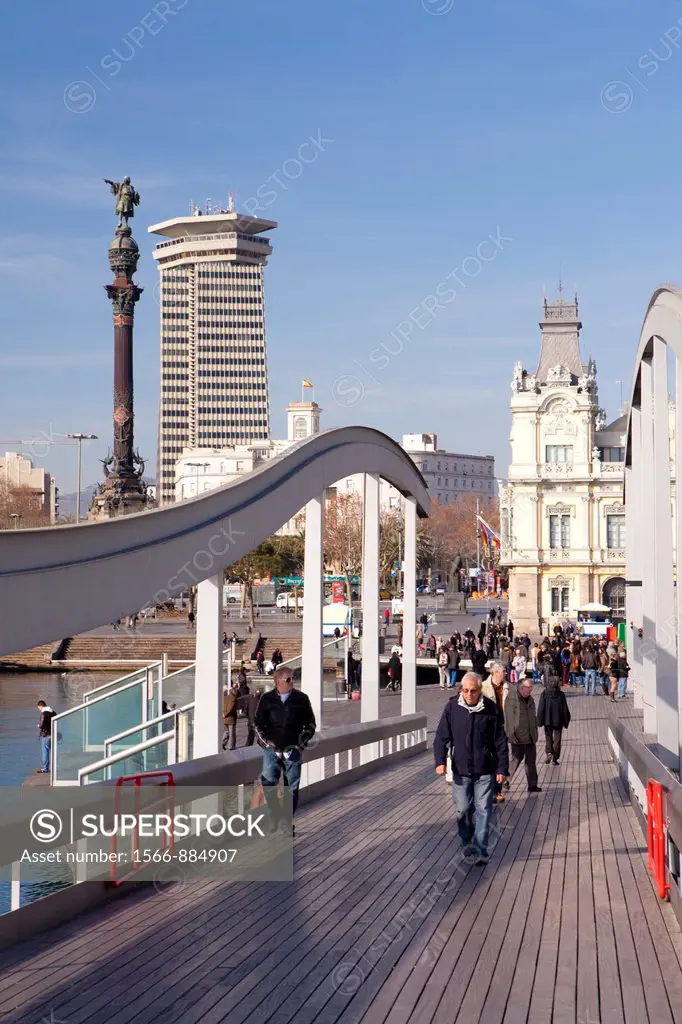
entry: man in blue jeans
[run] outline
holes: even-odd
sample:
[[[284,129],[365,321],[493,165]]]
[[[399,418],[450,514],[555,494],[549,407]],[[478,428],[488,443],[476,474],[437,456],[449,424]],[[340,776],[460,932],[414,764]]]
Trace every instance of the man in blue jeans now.
[[[503,783],[509,770],[507,741],[502,718],[495,702],[482,696],[480,676],[468,671],[462,681],[459,697],[451,699],[443,710],[434,741],[434,754],[437,775],[445,774],[446,751],[450,750],[453,776],[452,791],[456,811],[459,834],[465,849],[474,853],[476,865],[488,864],[488,838],[495,782]]]
[[[448,653],[448,666],[449,680],[448,684],[450,688],[454,688],[456,684],[460,660],[459,652],[454,643],[451,643]]]
[[[277,787],[282,774],[292,797],[292,814],[296,813],[303,750],[316,731],[316,723],[310,700],[306,694],[294,689],[291,671],[285,668],[278,668],[274,675],[275,689],[266,693],[261,697],[254,718],[254,725],[259,744],[263,747],[263,762],[261,776],[265,799],[272,821],[273,829],[286,830],[277,791]]]
[[[585,695],[596,695],[597,691],[597,668],[598,662],[597,655],[591,643],[588,643],[584,646],[581,658],[582,666],[584,670],[585,680]]]
[[[41,750],[41,766],[37,773],[43,774],[48,773],[50,769],[51,741],[51,722],[57,713],[42,700],[39,700],[36,705],[40,715],[38,726]]]

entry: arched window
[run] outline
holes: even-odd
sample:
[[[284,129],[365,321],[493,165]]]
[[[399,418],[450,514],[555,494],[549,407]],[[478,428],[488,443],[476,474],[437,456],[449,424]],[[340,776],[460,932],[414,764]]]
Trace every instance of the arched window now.
[[[602,602],[611,609],[611,616],[614,621],[625,621],[625,607],[626,593],[625,580],[621,577],[615,577],[610,579],[604,584],[602,592]]]
[[[302,416],[295,416],[293,426],[294,439],[297,440],[303,439],[308,436],[307,423],[306,418]]]

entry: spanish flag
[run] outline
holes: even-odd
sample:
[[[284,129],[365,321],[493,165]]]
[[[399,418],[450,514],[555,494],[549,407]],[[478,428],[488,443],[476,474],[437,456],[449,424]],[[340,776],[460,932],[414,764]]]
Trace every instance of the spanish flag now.
[[[313,388],[313,386],[311,382],[306,379],[302,379],[302,387],[305,388]]]
[[[480,515],[477,515],[478,522],[480,523],[481,534],[483,539],[484,551],[487,557],[492,558],[494,554],[500,547],[500,541],[499,537],[495,532],[485,521]]]

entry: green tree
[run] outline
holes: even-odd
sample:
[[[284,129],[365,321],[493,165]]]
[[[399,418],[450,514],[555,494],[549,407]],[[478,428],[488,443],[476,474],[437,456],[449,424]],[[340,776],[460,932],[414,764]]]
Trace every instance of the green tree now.
[[[290,552],[280,550],[278,542],[285,538],[270,538],[229,566],[225,570],[225,578],[238,580],[242,585],[242,608],[247,606],[249,611],[249,622],[252,629],[254,625],[254,615],[253,592],[254,580],[270,575],[277,576],[288,574],[288,567],[291,563],[290,558]]]

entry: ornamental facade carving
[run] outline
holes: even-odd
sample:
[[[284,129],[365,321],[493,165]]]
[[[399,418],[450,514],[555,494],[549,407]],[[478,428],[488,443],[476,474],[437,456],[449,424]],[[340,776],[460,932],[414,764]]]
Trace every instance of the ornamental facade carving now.
[[[555,515],[570,515],[575,518],[576,513],[575,506],[567,505],[560,502],[553,505],[546,506],[545,513],[546,516]]]
[[[572,375],[570,369],[562,365],[558,365],[549,369],[547,373],[547,384],[566,384],[570,385],[572,382]]]
[[[549,590],[555,587],[568,587],[573,590],[574,582],[572,578],[568,578],[563,575],[552,576],[547,577],[547,585]]]
[[[560,399],[549,405],[545,414],[545,435],[552,436],[559,434],[574,437],[577,435],[578,429],[573,416],[571,407],[567,401]]]

